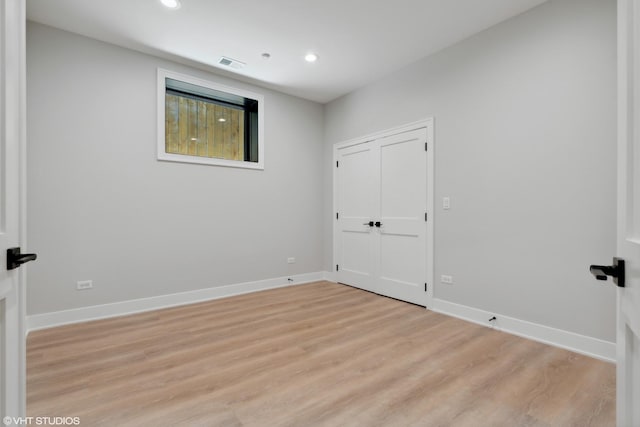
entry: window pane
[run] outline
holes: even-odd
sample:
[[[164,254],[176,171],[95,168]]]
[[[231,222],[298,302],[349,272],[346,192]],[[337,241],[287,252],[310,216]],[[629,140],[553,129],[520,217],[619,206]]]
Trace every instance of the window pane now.
[[[241,161],[245,160],[245,112],[239,109],[185,96],[167,93],[165,99],[165,149],[167,153]]]

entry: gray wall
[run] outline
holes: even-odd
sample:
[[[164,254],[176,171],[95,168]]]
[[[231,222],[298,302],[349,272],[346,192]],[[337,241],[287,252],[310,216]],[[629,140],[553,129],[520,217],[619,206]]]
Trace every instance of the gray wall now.
[[[27,35],[28,75],[28,198],[29,244],[41,257],[29,269],[28,314],[35,314],[308,272],[332,269],[332,144],[430,116],[436,119],[436,278],[445,273],[454,276],[454,285],[434,284],[437,298],[614,342],[615,289],[593,280],[586,270],[590,263],[608,262],[615,251],[615,0],[552,0],[547,3],[324,106],[309,102],[30,22]],[[265,172],[156,161],[156,70],[158,66],[263,93],[266,106],[266,168]],[[75,291],[76,280],[94,279],[94,290]],[[443,196],[451,196],[452,209],[446,212],[439,208]],[[298,258],[296,265],[285,264],[289,255]]]
[[[335,101],[325,106],[325,269],[332,269],[331,236],[332,221],[331,168],[332,144],[430,116],[435,117],[436,200],[435,225],[435,275],[448,274],[454,276],[454,285],[435,283],[435,296],[440,299],[610,341],[615,341],[615,291],[613,285],[595,281],[588,272],[589,263],[608,263],[615,252],[616,53],[615,0],[553,0]],[[451,196],[451,211],[441,209],[443,196]]]
[[[322,198],[323,108],[318,104],[198,71],[177,64],[30,22],[27,35],[28,95],[28,238],[31,248],[37,248],[40,260],[29,269],[28,315],[322,270],[322,226]],[[157,66],[265,94],[266,170],[259,171],[156,161],[156,70]],[[77,280],[93,279],[95,288],[88,291],[75,291]],[[287,265],[286,257],[297,257],[297,264]]]

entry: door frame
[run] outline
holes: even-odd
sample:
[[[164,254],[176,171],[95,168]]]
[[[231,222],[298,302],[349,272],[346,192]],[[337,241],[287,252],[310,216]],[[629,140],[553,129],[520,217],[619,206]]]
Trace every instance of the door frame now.
[[[428,219],[426,223],[426,243],[427,247],[426,272],[425,280],[427,284],[427,289],[425,303],[426,309],[432,309],[434,297],[434,274],[435,246],[434,242],[435,218],[434,202],[435,198],[435,154],[434,121],[433,116],[428,118],[347,140],[335,143],[333,147],[332,168],[332,189],[333,193],[332,230],[333,241],[332,272],[337,275],[338,253],[339,231],[335,214],[338,212],[337,172],[338,150],[348,147],[401,133],[423,128],[427,129],[427,166],[427,209]]]
[[[20,24],[21,28],[20,45],[20,100],[21,104],[19,118],[20,123],[19,150],[19,200],[19,239],[21,247],[28,252],[27,231],[27,110],[26,101],[27,97],[26,52],[26,0],[20,0]],[[27,376],[27,360],[26,343],[28,331],[26,323],[27,307],[27,273],[28,269],[23,266],[19,271],[18,287],[20,309],[19,332],[22,339],[20,344],[19,393],[19,409],[21,416],[26,416]]]

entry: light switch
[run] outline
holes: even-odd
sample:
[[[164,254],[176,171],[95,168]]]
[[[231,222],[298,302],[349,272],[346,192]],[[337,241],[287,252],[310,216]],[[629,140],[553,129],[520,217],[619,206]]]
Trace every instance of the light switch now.
[[[445,210],[449,210],[450,208],[450,197],[443,197],[443,209]]]

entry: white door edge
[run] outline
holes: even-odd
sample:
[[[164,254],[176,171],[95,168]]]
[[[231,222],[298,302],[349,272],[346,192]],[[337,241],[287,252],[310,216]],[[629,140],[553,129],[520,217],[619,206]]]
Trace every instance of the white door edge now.
[[[640,171],[640,158],[637,154],[640,150],[640,79],[639,73],[640,69],[640,0],[617,0],[618,20],[618,132],[617,187],[617,256],[626,261],[626,287],[617,289],[617,335],[616,420],[618,426],[623,427],[640,425],[640,345],[640,274],[638,273],[640,264],[640,222],[638,217],[640,208],[640,190],[638,186],[637,175]]]
[[[5,0],[0,5],[0,44],[0,118],[0,175],[0,184],[4,186],[1,193],[0,214],[2,224],[0,224],[0,259],[4,262],[8,248],[19,246],[25,252],[26,220],[26,39],[26,7],[25,0]],[[23,267],[16,270],[8,271],[5,265],[0,265],[0,410],[1,416],[24,417],[26,413],[26,323],[25,317],[26,277]]]
[[[20,149],[19,153],[20,159],[19,194],[20,199],[19,214],[19,239],[25,253],[28,253],[27,232],[27,113],[26,101],[27,97],[26,66],[26,0],[20,0],[20,19],[21,30],[19,51],[21,68],[20,79]],[[19,400],[19,412],[21,416],[26,416],[26,400],[27,392],[26,388],[27,370],[26,361],[27,315],[27,268],[22,267],[19,276],[19,310],[20,314],[19,323],[19,333],[21,337],[19,353],[20,357],[19,377],[20,381]]]

